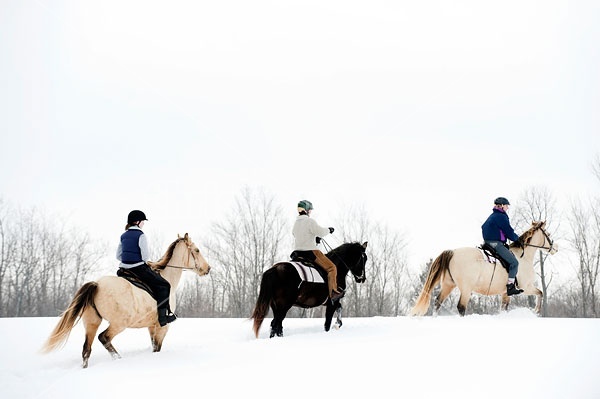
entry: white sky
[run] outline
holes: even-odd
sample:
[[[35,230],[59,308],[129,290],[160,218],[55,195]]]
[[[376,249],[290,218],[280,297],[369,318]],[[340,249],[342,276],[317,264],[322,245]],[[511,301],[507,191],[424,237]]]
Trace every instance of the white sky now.
[[[149,215],[147,229],[171,242],[177,233],[189,232],[199,245],[212,222],[223,218],[244,185],[267,188],[294,217],[296,201],[307,197],[315,204],[317,221],[328,226],[343,206],[363,205],[377,221],[406,234],[413,263],[422,263],[443,249],[480,243],[480,225],[489,213],[493,198],[502,195],[514,201],[527,187],[545,185],[564,203],[598,188],[589,166],[600,149],[600,3],[593,1],[424,2],[384,1],[198,1],[105,1],[101,2],[4,0],[0,8],[0,197],[23,206],[39,205],[116,244],[128,211],[139,207]]]

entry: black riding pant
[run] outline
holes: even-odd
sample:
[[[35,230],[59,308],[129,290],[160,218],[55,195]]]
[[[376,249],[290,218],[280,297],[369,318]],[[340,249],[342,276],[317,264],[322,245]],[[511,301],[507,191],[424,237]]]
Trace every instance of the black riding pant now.
[[[142,265],[127,269],[131,272],[138,278],[145,283],[152,289],[154,298],[156,299],[158,309],[164,308],[169,309],[170,283],[157,273],[152,270],[148,265],[144,264]]]

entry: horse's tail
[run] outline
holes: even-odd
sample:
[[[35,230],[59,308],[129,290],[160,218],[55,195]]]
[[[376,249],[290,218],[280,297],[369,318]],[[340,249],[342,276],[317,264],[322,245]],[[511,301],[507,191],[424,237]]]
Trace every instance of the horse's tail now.
[[[58,323],[47,340],[42,349],[42,353],[47,353],[56,349],[65,343],[72,329],[79,319],[85,309],[90,306],[94,306],[94,297],[97,291],[98,285],[96,282],[89,282],[85,284],[78,290],[69,306],[62,314]]]
[[[269,306],[273,297],[272,285],[270,277],[274,270],[275,269],[269,269],[262,275],[259,294],[251,317],[254,321],[253,326],[253,330],[256,338],[258,338],[260,328],[269,310]]]
[[[431,295],[433,290],[440,282],[446,271],[448,271],[449,264],[453,256],[453,250],[445,250],[435,259],[430,268],[426,281],[416,302],[411,311],[411,315],[423,315],[427,312],[429,308]]]

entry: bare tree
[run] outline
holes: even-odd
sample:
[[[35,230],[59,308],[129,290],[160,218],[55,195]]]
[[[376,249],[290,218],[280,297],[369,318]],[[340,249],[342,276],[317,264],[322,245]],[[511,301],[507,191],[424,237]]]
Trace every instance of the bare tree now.
[[[5,316],[47,316],[56,315],[66,307],[76,289],[82,284],[86,274],[95,264],[103,251],[100,246],[91,245],[88,235],[72,230],[68,234],[64,223],[50,223],[47,217],[33,208],[26,210],[20,210],[0,214],[0,277],[0,298],[0,315]],[[60,220],[59,216],[50,220]]]
[[[354,208],[349,207],[345,213],[339,217],[337,222],[344,242],[357,241],[361,242],[368,241],[367,254],[369,260],[366,271],[367,279],[365,283],[358,284],[351,280],[351,289],[347,295],[347,304],[350,316],[397,315],[404,314],[409,306],[410,292],[414,286],[408,273],[405,253],[406,245],[405,239],[399,232],[393,231],[386,225],[373,222],[363,207],[359,206]]]
[[[519,202],[520,206],[516,210],[516,222],[517,230],[524,230],[528,228],[533,221],[546,221],[546,228],[549,233],[553,235],[558,229],[558,222],[560,218],[556,211],[556,201],[554,197],[548,189],[544,187],[529,187],[521,196]],[[538,259],[535,263],[540,265],[540,270],[539,274],[543,295],[541,312],[542,316],[548,316],[547,307],[548,302],[547,299],[548,288],[553,278],[553,274],[547,272],[546,261],[549,254],[540,249]],[[530,308],[535,306],[533,297],[529,296],[528,299]]]
[[[582,303],[582,317],[598,317],[597,306],[597,282],[600,271],[600,215],[592,210],[597,208],[597,204],[587,209],[579,202],[572,204],[570,217],[571,237],[571,244],[576,253],[578,258],[577,277],[579,284],[580,296]]]
[[[264,269],[271,266],[282,257],[281,250],[281,244],[285,236],[284,229],[286,225],[285,219],[282,215],[282,208],[276,204],[273,197],[261,190],[252,190],[248,188],[244,188],[241,195],[237,197],[234,208],[225,221],[214,224],[212,230],[213,239],[208,245],[215,261],[212,278],[220,284],[221,308],[228,309],[228,315],[234,317],[245,317],[249,315],[254,305],[258,291],[259,283]]]

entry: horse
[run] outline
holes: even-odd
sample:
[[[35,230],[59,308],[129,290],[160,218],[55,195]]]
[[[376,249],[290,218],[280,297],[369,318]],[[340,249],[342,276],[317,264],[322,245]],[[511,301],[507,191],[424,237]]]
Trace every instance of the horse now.
[[[441,284],[440,291],[435,301],[435,311],[437,312],[444,301],[457,286],[460,292],[460,297],[457,308],[460,315],[464,317],[468,303],[473,292],[484,295],[502,295],[502,309],[507,310],[511,298],[506,294],[506,284],[508,277],[508,273],[504,267],[498,267],[486,259],[480,249],[467,247],[450,250],[445,250],[431,264],[426,281],[410,315],[423,315],[429,310],[431,294],[434,288]],[[535,280],[535,274],[533,269],[534,257],[537,250],[542,249],[552,255],[559,250],[544,227],[545,221],[534,221],[529,229],[519,237],[522,244],[522,248],[513,243],[508,247],[519,260],[517,279],[519,288],[523,289],[525,295],[537,295],[538,299],[535,312],[539,314],[541,307],[543,293],[533,285]]]
[[[121,357],[111,343],[112,339],[127,328],[148,328],[150,335],[153,352],[159,352],[168,329],[168,325],[161,327],[158,321],[156,300],[146,291],[135,286],[124,278],[113,276],[104,276],[96,281],[88,282],[79,288],[69,306],[61,315],[58,323],[42,348],[42,352],[46,353],[56,349],[65,343],[74,325],[81,319],[85,328],[85,340],[82,353],[83,368],[87,368],[94,337],[103,319],[109,322],[108,328],[98,335],[98,339],[115,360]],[[159,262],[146,262],[151,267],[171,284],[170,303],[173,312],[176,307],[176,289],[184,270],[189,270],[200,276],[206,275],[211,268],[186,232],[184,237],[179,237],[170,245]]]
[[[260,327],[270,307],[274,317],[271,323],[270,338],[283,336],[283,328],[282,323],[287,313],[292,306],[311,308],[326,304],[325,332],[330,330],[333,313],[337,312],[337,326],[341,328],[341,305],[339,300],[332,301],[329,297],[329,289],[326,281],[318,283],[303,281],[293,264],[289,262],[279,262],[264,272],[261,278],[259,294],[252,314],[254,335],[258,338]],[[344,244],[330,251],[326,255],[335,265],[337,269],[337,285],[344,291],[346,287],[346,277],[349,271],[353,274],[355,280],[358,284],[366,281],[365,270],[367,256],[365,252],[368,243],[353,242]]]

